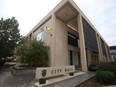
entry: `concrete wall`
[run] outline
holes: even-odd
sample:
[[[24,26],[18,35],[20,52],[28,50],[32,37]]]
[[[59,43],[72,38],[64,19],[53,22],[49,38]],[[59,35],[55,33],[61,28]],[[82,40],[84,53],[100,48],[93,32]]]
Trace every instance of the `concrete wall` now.
[[[58,19],[56,19],[56,29],[55,27],[56,31],[55,44],[55,59],[54,63],[55,61],[55,66],[63,66],[68,64],[68,47],[67,34],[67,26],[62,22]]]
[[[41,28],[44,26],[48,27],[49,28],[51,29],[49,31],[47,30],[43,32],[43,40],[46,45],[49,46],[50,50],[49,48],[49,59],[48,63],[49,61],[49,66],[51,66],[51,57],[52,53],[51,55],[52,51],[51,53],[52,44],[51,46],[52,42],[51,39],[52,41],[52,29],[53,31],[52,24],[52,18],[49,20],[44,24],[37,29],[32,35],[33,38],[37,38],[35,37],[41,32]]]
[[[53,31],[52,30],[52,19],[51,19],[48,21],[43,25],[35,32],[33,33],[33,37],[36,38],[37,34],[39,34],[41,32],[41,28],[44,26],[45,26],[51,29],[50,31]],[[47,44],[45,45],[51,46],[50,39],[51,41],[51,32],[50,33],[47,29],[45,32],[44,30],[43,41]]]

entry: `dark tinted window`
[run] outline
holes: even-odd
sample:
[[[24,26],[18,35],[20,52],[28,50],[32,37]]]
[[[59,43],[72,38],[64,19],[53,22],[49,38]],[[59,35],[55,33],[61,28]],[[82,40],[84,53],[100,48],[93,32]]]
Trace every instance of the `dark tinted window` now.
[[[84,18],[82,18],[83,26],[84,35],[85,41],[85,46],[86,48],[96,52],[98,52],[98,48],[97,43],[95,31],[93,29]]]
[[[78,37],[74,35],[73,34],[68,32],[68,44],[74,46],[78,47]]]

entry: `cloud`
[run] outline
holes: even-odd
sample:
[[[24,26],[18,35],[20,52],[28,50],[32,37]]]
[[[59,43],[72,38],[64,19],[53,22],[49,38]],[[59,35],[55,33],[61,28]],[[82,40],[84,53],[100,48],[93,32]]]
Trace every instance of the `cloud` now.
[[[112,18],[112,22],[111,20],[112,24],[116,24],[116,18],[114,18],[113,20]]]
[[[51,11],[61,0],[1,0],[0,3],[0,17],[2,17],[6,18],[14,16],[18,20],[20,25],[19,27],[22,35],[26,35],[35,25]],[[74,0],[74,3],[75,1],[78,7],[79,5],[79,7],[84,13],[96,28],[103,37],[108,43],[110,45],[115,44],[116,42],[114,42],[116,37],[116,5],[115,6],[116,0]]]
[[[116,37],[112,37],[112,38],[107,39],[107,42],[109,42],[110,46],[114,46],[115,45],[116,47]]]
[[[2,6],[4,9],[4,10],[1,9],[1,4],[0,5],[0,17],[6,18],[10,18],[14,16],[19,22],[19,25],[20,33],[25,36],[34,26],[35,28],[35,25],[49,13],[61,0],[46,0],[48,1],[44,0],[2,0],[2,5],[5,5],[3,6],[5,7]],[[1,14],[2,12],[2,16]]]
[[[116,38],[115,40],[116,36],[116,9],[115,9],[116,7],[115,2],[116,4],[116,0],[77,0],[79,1],[75,0],[74,0],[77,4],[82,10],[88,18],[96,28],[103,37],[108,43],[110,45],[114,44],[115,46],[116,44],[115,44],[116,42]]]

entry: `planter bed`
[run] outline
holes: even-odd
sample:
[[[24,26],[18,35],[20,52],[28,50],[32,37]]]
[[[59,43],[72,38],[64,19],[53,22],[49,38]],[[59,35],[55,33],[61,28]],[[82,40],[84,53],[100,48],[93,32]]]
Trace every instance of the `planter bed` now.
[[[31,74],[35,74],[36,71],[36,67],[23,67],[15,65],[15,66],[12,67],[11,73],[14,75],[18,75]]]
[[[110,87],[110,85],[115,85],[113,86],[115,87],[116,87],[115,84],[116,86],[116,80],[114,83],[110,84],[102,84],[95,81],[95,77],[94,77],[90,79],[75,87],[108,87],[106,86]],[[111,86],[111,87],[112,87],[112,86]]]

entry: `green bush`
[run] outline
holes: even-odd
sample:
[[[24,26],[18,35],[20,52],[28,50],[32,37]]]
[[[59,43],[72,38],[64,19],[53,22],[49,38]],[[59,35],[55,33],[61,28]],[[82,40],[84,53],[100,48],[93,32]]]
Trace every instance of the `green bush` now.
[[[19,56],[21,60],[21,63],[25,65],[33,67],[31,66],[48,66],[48,60],[49,62],[48,58],[49,60],[48,55],[48,46],[45,46],[44,42],[35,40],[30,41],[26,40],[25,40],[18,46],[17,46],[14,52],[16,56]]]
[[[107,62],[105,63],[100,63],[98,67],[100,70],[106,71],[110,71],[114,73],[116,77],[116,62]]]
[[[106,84],[113,83],[114,79],[114,73],[109,71],[102,71],[100,70],[96,72],[96,76],[95,77],[97,82],[103,83]]]

